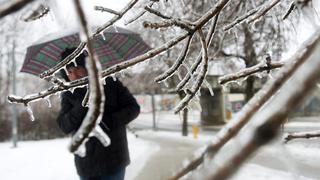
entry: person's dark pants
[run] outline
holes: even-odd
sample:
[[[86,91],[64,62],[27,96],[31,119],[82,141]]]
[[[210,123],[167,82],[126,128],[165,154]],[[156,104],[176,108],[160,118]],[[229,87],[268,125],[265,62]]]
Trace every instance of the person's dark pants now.
[[[125,173],[125,169],[122,169],[118,171],[113,174],[108,175],[99,177],[80,177],[80,180],[124,180]]]

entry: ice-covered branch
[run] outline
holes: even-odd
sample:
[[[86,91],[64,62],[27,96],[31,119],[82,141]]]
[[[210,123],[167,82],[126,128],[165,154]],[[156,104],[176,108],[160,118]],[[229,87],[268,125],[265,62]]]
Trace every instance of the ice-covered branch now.
[[[224,31],[227,31],[232,28],[238,24],[242,22],[246,19],[254,14],[259,10],[255,9],[252,9],[243,16],[239,17],[231,23],[227,25],[224,27],[223,28]]]
[[[225,161],[216,168],[210,168],[210,170],[214,169],[214,171],[208,172],[209,176],[206,177],[209,179],[216,179],[222,180],[227,178],[237,171],[243,162],[253,153],[259,148],[272,140],[278,134],[280,125],[286,120],[288,113],[297,107],[315,86],[318,81],[320,76],[320,72],[318,68],[320,65],[319,57],[320,45],[320,32],[319,28],[312,38],[308,40],[308,44],[300,49],[300,54],[296,58],[292,59],[298,61],[285,66],[283,72],[292,72],[287,74],[279,73],[276,78],[283,79],[284,76],[288,78],[288,75],[294,73],[290,77],[290,81],[287,81],[286,84],[281,83],[283,90],[276,94],[274,96],[264,108],[257,112],[251,121],[251,123],[254,128],[249,128],[241,134],[239,138],[243,140],[242,147],[236,150],[232,153],[230,155],[224,156]],[[271,84],[272,85],[276,84],[276,80],[270,80]],[[265,87],[268,90],[270,86],[269,82],[267,87]],[[291,88],[297,86],[298,84],[299,88]],[[298,63],[300,67],[296,67]],[[264,88],[260,91],[264,91]],[[215,158],[219,160],[219,157]]]
[[[47,14],[48,14],[49,10],[50,11],[49,7],[44,6],[46,5],[40,4],[38,8],[30,13],[27,17],[22,17],[21,19],[26,22],[28,22],[36,20],[41,18]]]
[[[301,139],[306,139],[320,137],[320,132],[318,129],[317,131],[303,132],[291,133],[286,135],[284,139],[286,143],[287,142],[291,140],[300,138]]]
[[[96,125],[98,121],[99,116],[103,115],[104,105],[104,98],[103,87],[100,81],[100,66],[99,62],[96,58],[93,51],[92,42],[90,41],[88,25],[82,8],[79,0],[74,0],[75,5],[76,9],[82,28],[82,32],[85,34],[86,38],[89,56],[89,61],[87,61],[88,65],[87,69],[88,73],[90,92],[91,101],[89,110],[81,124],[80,128],[77,131],[72,137],[69,147],[70,152],[74,153],[76,151],[89,135]]]
[[[100,6],[96,6],[93,8],[97,11],[106,12],[119,16],[121,15],[121,13],[111,9],[104,7]]]
[[[272,1],[266,4],[267,5],[262,5],[262,7],[260,7],[257,13],[252,16],[250,16],[247,20],[247,21],[249,24],[255,21],[263,16],[268,12],[276,5],[282,0],[271,0],[273,1],[269,0]]]
[[[214,141],[211,142],[207,147],[205,152],[194,159],[179,172],[173,179],[177,179],[198,167],[203,162],[205,154],[207,154],[212,158],[218,152],[221,147],[225,144],[239,132],[242,128],[253,116],[281,87],[291,76],[307,59],[312,53],[316,52],[316,45],[320,43],[320,30],[318,33],[314,34],[313,39],[311,39],[300,48],[287,62],[290,62],[279,71],[277,75],[274,79],[270,79],[255,95],[242,109],[234,118],[227,123],[227,125],[220,130],[215,137]]]
[[[155,15],[160,17],[164,19],[169,19],[173,18],[165,15],[164,15],[160,12],[148,6],[147,7],[146,5],[145,10],[153,14],[155,14]]]
[[[54,67],[46,71],[44,71],[41,75],[40,73],[40,78],[45,78],[51,76],[63,67],[69,63],[84,50],[86,46],[86,42],[83,42],[79,44],[75,51],[59,63]],[[122,18],[124,14],[125,14],[140,0],[132,0],[118,13],[120,13],[119,15],[115,15],[113,18],[103,25],[95,30],[95,31],[90,38],[91,40],[94,36],[98,35],[106,29]]]
[[[180,27],[180,28],[185,30],[189,32],[193,32],[194,30],[194,25],[183,21],[178,19],[171,18],[158,23],[150,22],[147,21],[143,22],[143,26],[146,28],[154,28],[152,29],[165,28],[175,26]]]
[[[200,88],[205,78],[207,72],[208,60],[208,50],[205,37],[201,29],[197,31],[199,32],[198,33],[200,38],[201,44],[202,50],[201,48],[202,55],[201,68],[196,80],[192,87],[190,92],[186,95],[174,109],[174,112],[177,113],[183,109],[195,95]]]
[[[271,62],[269,63],[263,62],[260,63],[254,66],[247,68],[244,69],[238,72],[233,74],[229,74],[218,78],[220,79],[218,80],[220,84],[224,84],[228,82],[232,81],[249,76],[258,72],[269,71],[273,69],[282,67],[284,64],[285,63],[275,62]]]
[[[283,15],[282,19],[285,20],[291,13],[295,8],[296,7],[295,2],[296,1],[292,1],[289,7],[284,15]]]
[[[12,1],[7,1],[7,2],[0,6],[0,18],[2,18],[6,16],[19,10],[29,3],[30,3],[35,0],[10,0]]]
[[[155,82],[160,82],[171,76],[174,72],[178,70],[178,69],[181,65],[185,59],[192,39],[193,35],[190,35],[187,39],[187,41],[184,46],[179,56],[172,66],[168,69],[162,74],[155,78]]]
[[[187,73],[187,74],[181,81],[177,86],[174,91],[180,91],[186,84],[190,79],[193,73],[194,73],[201,61],[201,54],[199,54],[196,59],[193,65],[192,65],[190,69],[190,73]],[[207,33],[206,40],[207,46],[209,49],[215,31],[217,26],[217,22],[219,17],[219,12],[218,12],[212,21],[211,24],[208,34]]]

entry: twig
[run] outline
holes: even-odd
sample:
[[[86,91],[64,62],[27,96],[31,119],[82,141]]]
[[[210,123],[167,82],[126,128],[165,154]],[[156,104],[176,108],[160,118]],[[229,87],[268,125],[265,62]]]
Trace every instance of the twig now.
[[[292,1],[289,7],[284,15],[283,14],[282,20],[284,20],[290,15],[292,11],[296,8],[295,1]]]
[[[247,21],[248,25],[249,24],[255,21],[263,16],[269,11],[282,0],[272,0],[272,2],[268,3],[260,8],[258,12],[254,15],[249,17]]]
[[[147,5],[144,9],[149,12],[156,15],[157,16],[158,16],[164,19],[169,19],[173,18],[165,15],[164,15],[160,12],[148,6]]]
[[[316,131],[305,132],[291,133],[286,135],[284,139],[286,144],[288,142],[291,140],[300,138],[307,139],[311,138],[320,137],[320,131],[318,130]]]
[[[217,22],[219,17],[219,13],[221,12],[218,12],[214,18],[211,23],[212,23],[210,27],[209,31],[206,37],[207,48],[208,47],[210,47],[211,42],[217,26]],[[192,74],[187,73],[187,74],[183,79],[177,86],[174,91],[177,92],[181,90],[190,79]],[[194,73],[201,61],[201,57],[200,53],[195,61],[195,62],[190,69],[191,71],[191,73]]]
[[[40,6],[30,14],[29,13],[28,17],[21,18],[23,21],[28,22],[36,20],[41,18],[47,14],[48,14],[49,10],[50,11],[49,7],[47,7],[42,4],[40,4]]]
[[[82,8],[79,0],[74,0],[75,5],[80,21],[82,27],[82,31],[85,33],[86,37],[87,44],[89,56],[88,67],[87,66],[88,73],[90,92],[90,94],[92,105],[89,110],[81,124],[80,128],[77,131],[72,137],[69,147],[70,152],[75,152],[89,135],[96,125],[99,115],[103,113],[103,109],[104,103],[104,96],[103,89],[102,85],[100,81],[100,75],[99,70],[100,66],[99,61],[96,60],[93,50],[92,43],[89,36],[89,32],[86,19]]]
[[[257,9],[253,9],[251,10],[245,14],[245,15],[238,18],[231,23],[227,25],[224,27],[223,28],[224,31],[227,31],[232,28],[236,25],[242,22],[246,19],[254,14],[258,11]]]
[[[186,57],[193,35],[190,35],[187,39],[187,41],[184,46],[179,56],[172,66],[168,69],[162,74],[158,76],[155,78],[155,82],[160,82],[171,76],[180,66],[182,64]]]
[[[121,13],[111,9],[105,7],[99,6],[94,6],[94,10],[104,12],[106,12],[119,16],[121,15]]]
[[[174,112],[177,113],[183,109],[195,95],[196,93],[200,88],[205,78],[207,72],[208,60],[208,51],[206,42],[206,38],[205,38],[203,33],[201,29],[197,31],[199,32],[198,33],[201,41],[202,53],[201,69],[195,83],[194,84],[191,89],[191,93],[188,93],[180,102],[174,109]]]
[[[228,82],[232,81],[249,76],[258,72],[269,71],[273,69],[282,67],[284,64],[285,63],[277,62],[272,62],[269,64],[266,63],[266,62],[262,62],[254,66],[247,68],[244,69],[236,73],[225,75],[221,77],[219,77],[218,82],[219,80],[219,84],[224,84]]]
[[[171,18],[158,23],[156,23],[145,21],[143,22],[143,26],[146,28],[151,28],[156,29],[161,28],[165,28],[173,26],[176,26],[181,28],[187,31],[188,32],[194,32],[194,25],[186,22],[184,22],[178,19],[175,19]]]
[[[8,1],[1,6],[0,9],[0,18],[2,18],[6,16],[19,10],[29,3],[30,3],[35,0],[10,0],[12,1]]]

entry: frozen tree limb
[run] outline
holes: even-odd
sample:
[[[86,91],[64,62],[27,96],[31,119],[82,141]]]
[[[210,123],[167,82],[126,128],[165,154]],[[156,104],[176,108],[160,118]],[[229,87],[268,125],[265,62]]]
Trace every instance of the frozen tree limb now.
[[[9,1],[8,1],[1,6],[0,7],[0,18],[2,18],[21,9],[26,5],[29,3],[33,2],[33,0],[11,0]]]
[[[238,24],[242,22],[246,19],[254,14],[259,10],[255,9],[252,9],[243,16],[239,17],[231,23],[229,24],[224,27],[223,28],[224,31],[228,31],[229,30]]]
[[[308,40],[308,44],[300,49],[302,53],[296,58],[297,62],[284,67],[286,67],[284,71],[288,71],[297,65],[294,64],[300,64],[298,68],[300,69],[294,71],[291,79],[286,84],[282,84],[281,91],[278,92],[262,110],[258,111],[251,121],[254,128],[248,128],[245,132],[241,134],[242,139],[244,140],[243,147],[238,149],[233,153],[226,157],[224,157],[225,161],[212,172],[206,172],[210,175],[205,177],[208,179],[212,179],[223,180],[229,177],[238,170],[242,163],[259,148],[269,142],[277,136],[280,126],[286,119],[290,111],[299,105],[308,94],[312,91],[319,79],[320,75],[318,68],[320,65],[319,56],[318,52],[320,51],[320,32],[319,29],[312,38]],[[283,74],[279,73],[276,78],[283,79]],[[299,88],[292,88],[293,86],[297,86],[298,83]],[[301,66],[300,61],[304,62]]]
[[[249,17],[247,21],[248,25],[249,24],[255,21],[263,16],[269,11],[282,0],[272,0],[272,2],[268,3],[265,5],[263,5],[255,15]]]
[[[82,8],[79,0],[74,0],[76,8],[80,21],[82,27],[82,31],[85,33],[86,37],[87,44],[89,56],[88,67],[87,67],[89,82],[91,102],[90,104],[91,106],[82,123],[80,127],[77,131],[72,137],[69,147],[70,152],[76,152],[80,146],[85,140],[89,136],[90,132],[94,129],[98,121],[98,118],[103,114],[104,106],[104,98],[103,87],[100,81],[100,77],[99,68],[100,68],[99,61],[96,60],[93,50],[92,43],[90,40],[88,27],[86,19]]]
[[[199,90],[205,78],[207,72],[208,62],[208,50],[205,37],[201,29],[197,31],[199,32],[198,33],[200,38],[201,44],[202,50],[201,48],[202,54],[201,68],[198,76],[197,77],[196,81],[192,87],[191,90],[191,92],[186,95],[174,109],[174,112],[177,113],[183,109],[195,95],[198,90]]]
[[[193,35],[190,35],[187,39],[187,41],[184,46],[179,56],[172,66],[168,69],[162,74],[155,78],[155,82],[160,82],[171,76],[174,72],[178,70],[178,69],[181,65],[185,59],[192,39]]]
[[[282,20],[284,20],[290,15],[292,11],[296,8],[295,1],[292,1],[289,7],[284,15],[283,14]]]
[[[119,16],[122,14],[116,11],[105,7],[100,6],[96,6],[93,8],[97,11],[106,12]]]
[[[208,47],[210,47],[211,42],[213,38],[213,36],[217,26],[217,22],[219,17],[219,12],[218,12],[212,21],[211,24],[209,31],[206,37],[207,48]],[[187,74],[183,79],[177,86],[174,91],[178,92],[179,91],[181,90],[190,79],[192,74],[188,73]],[[194,64],[192,66],[190,70],[193,74],[200,63],[201,61],[201,55],[198,55],[197,59],[196,59]]]
[[[170,18],[172,19],[165,20],[161,22],[158,23],[148,22],[147,21],[143,22],[143,26],[146,28],[154,28],[152,29],[165,28],[175,26],[180,27],[180,28],[185,30],[189,32],[193,32],[194,30],[194,25],[183,21],[178,19]]]
[[[300,138],[301,139],[306,139],[320,137],[320,132],[318,129],[317,131],[303,132],[291,133],[286,135],[284,139],[286,144],[288,142],[291,140]]]
[[[287,62],[290,62],[279,71],[277,77],[268,81],[255,95],[242,109],[237,115],[233,118],[219,131],[215,137],[214,141],[209,144],[206,149],[205,152],[200,155],[194,159],[180,171],[174,176],[170,179],[178,179],[197,167],[204,162],[204,157],[207,153],[212,159],[221,147],[225,144],[239,132],[242,128],[253,116],[281,87],[291,76],[307,59],[311,54],[315,52],[316,45],[320,43],[320,33],[319,28],[313,36],[314,38],[305,43],[299,51],[290,58]]]
[[[154,14],[155,15],[164,19],[170,19],[173,18],[165,15],[164,15],[160,12],[148,6],[147,5],[144,9],[150,13]]]
[[[219,77],[218,82],[219,80],[219,84],[224,84],[231,81],[235,81],[235,80],[249,76],[258,72],[269,71],[273,69],[282,67],[284,64],[285,63],[277,62],[272,62],[269,64],[265,62],[262,62],[254,66],[247,68],[244,69],[238,72],[233,74],[229,74],[221,77]]]
[[[28,22],[36,20],[41,18],[45,16],[50,11],[49,7],[47,7],[42,4],[40,4],[40,6],[30,14],[26,17],[22,17],[21,19],[26,22]]]

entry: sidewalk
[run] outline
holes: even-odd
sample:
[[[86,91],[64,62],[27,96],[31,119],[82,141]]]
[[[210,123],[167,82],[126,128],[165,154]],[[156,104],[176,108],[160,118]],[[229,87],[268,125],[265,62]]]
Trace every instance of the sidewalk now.
[[[190,137],[184,141],[180,139],[164,137],[159,133],[155,133],[154,137],[148,134],[148,136],[144,135],[143,132],[139,134],[139,138],[141,138],[144,140],[155,142],[160,146],[159,150],[152,155],[147,161],[144,166],[134,180],[163,180],[168,178],[180,169],[188,160],[192,158],[194,153],[203,146],[203,142],[199,140],[193,140],[195,141],[190,140]]]

